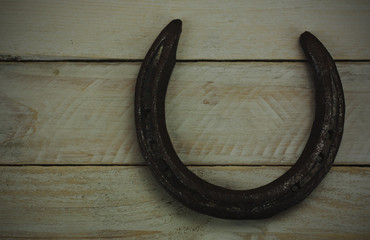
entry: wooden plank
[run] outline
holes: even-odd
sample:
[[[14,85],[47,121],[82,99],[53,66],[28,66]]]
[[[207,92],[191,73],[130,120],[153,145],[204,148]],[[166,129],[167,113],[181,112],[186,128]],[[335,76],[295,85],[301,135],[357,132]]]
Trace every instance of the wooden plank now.
[[[298,44],[298,38],[301,33],[307,30],[312,32],[322,40],[336,59],[370,59],[369,43],[370,35],[368,24],[370,20],[370,1],[356,0],[351,1],[341,0],[313,1],[309,0],[301,1],[287,0],[277,1],[271,0],[263,1],[255,0],[245,1],[241,0],[225,1],[181,1],[86,1],[82,0],[58,1],[45,0],[33,1],[17,0],[19,1],[1,1],[0,16],[0,54],[3,59],[54,59],[79,58],[142,59],[155,37],[170,20],[180,18],[184,21],[183,34],[180,42],[178,55],[179,59],[302,59],[303,55]]]
[[[370,168],[344,167],[334,167],[316,190],[300,204],[270,219],[253,221],[241,221],[223,220],[199,214],[188,209],[170,196],[156,183],[146,167],[0,167],[0,238],[69,238],[164,239],[316,239],[367,239],[370,235],[370,185]],[[288,168],[278,167],[192,167],[192,171],[213,183],[236,189],[252,188],[265,184],[283,173]]]
[[[295,162],[302,150],[308,137],[314,113],[312,82],[308,67],[303,63],[180,63],[176,66],[167,94],[166,109],[168,128],[176,150],[186,164],[258,164],[289,165]],[[2,63],[0,67],[0,164],[142,164],[143,160],[139,152],[136,139],[133,112],[134,86],[140,63],[26,63],[22,64]],[[370,159],[370,111],[368,104],[370,100],[370,63],[339,63],[338,66],[343,82],[347,107],[344,138],[336,160],[336,164],[370,164]]]

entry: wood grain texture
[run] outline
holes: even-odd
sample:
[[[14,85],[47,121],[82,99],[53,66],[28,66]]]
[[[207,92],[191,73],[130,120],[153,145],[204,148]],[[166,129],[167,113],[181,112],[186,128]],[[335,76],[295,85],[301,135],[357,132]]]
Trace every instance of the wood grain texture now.
[[[272,0],[264,1],[254,0],[210,1],[148,1],[84,1],[52,1],[48,0],[28,1],[23,0],[11,1],[2,0],[0,11],[0,54],[3,59],[54,59],[77,58],[142,59],[154,39],[163,27],[172,19],[180,18],[184,21],[183,34],[180,41],[178,53],[179,59],[300,59],[304,58],[298,44],[298,36],[305,31],[311,31],[325,44],[336,59],[370,59],[369,43],[370,35],[368,24],[370,20],[370,1],[356,0],[298,1],[290,0],[276,1]]]
[[[149,170],[144,167],[0,167],[0,234],[0,238],[21,237],[49,238],[53,237],[68,238],[84,238],[165,239],[291,239],[298,237],[304,239],[364,239],[370,236],[370,188],[368,184],[370,180],[370,168],[352,168],[334,167],[318,188],[302,203],[270,219],[250,221],[234,221],[218,219],[199,214],[187,208],[172,198],[156,183]],[[192,167],[192,171],[206,179],[217,184],[236,189],[255,187],[264,184],[282,174],[287,169],[280,167]]]
[[[310,71],[305,63],[177,63],[169,86],[166,103],[167,125],[176,150],[186,164],[212,164],[231,165],[236,164],[289,165],[294,163],[301,153],[308,137],[314,114],[312,81]],[[140,63],[5,63],[0,65],[0,164],[142,164],[143,160],[139,152],[136,139],[133,112],[134,87]],[[370,164],[370,109],[367,105],[370,101],[370,63],[339,63],[338,66],[343,82],[347,107],[344,137],[335,164]]]

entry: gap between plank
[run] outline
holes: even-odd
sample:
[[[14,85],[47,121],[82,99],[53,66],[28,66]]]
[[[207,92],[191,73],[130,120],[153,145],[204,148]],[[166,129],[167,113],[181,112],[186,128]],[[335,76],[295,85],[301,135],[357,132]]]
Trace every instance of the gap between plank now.
[[[84,166],[89,167],[109,167],[116,166],[129,167],[127,166],[134,167],[146,167],[149,165],[145,164],[0,164],[0,167],[27,167],[31,166],[40,167],[80,167]],[[225,164],[203,164],[199,165],[195,164],[190,164],[185,166],[190,167],[290,167],[294,165],[282,165],[284,164],[276,165],[269,165],[263,164],[265,165],[252,164],[248,165],[238,164],[233,164],[229,165]],[[333,167],[370,167],[370,164],[334,164]]]
[[[88,63],[133,63],[142,62],[142,59],[49,59],[51,60],[45,59],[23,59],[22,57],[18,56],[4,55],[0,55],[0,62],[21,63],[39,63],[58,62],[62,63],[65,62]],[[179,59],[175,62],[263,62],[274,63],[307,62],[307,60],[303,59]],[[334,62],[370,62],[370,59],[338,59]]]

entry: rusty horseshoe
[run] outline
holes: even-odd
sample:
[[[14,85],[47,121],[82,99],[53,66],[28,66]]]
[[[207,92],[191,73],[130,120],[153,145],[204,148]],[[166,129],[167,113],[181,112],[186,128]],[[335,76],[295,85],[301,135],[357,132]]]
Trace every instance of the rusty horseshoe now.
[[[315,117],[309,138],[303,151],[296,163],[284,174],[266,185],[251,190],[231,190],[210,183],[202,179],[189,170],[180,160],[173,147],[166,128],[165,111],[165,96],[171,74],[176,62],[176,52],[182,25],[181,20],[176,19],[169,23],[158,36],[149,50],[143,62],[136,82],[134,110],[137,135],[142,154],[154,176],[167,191],[188,207],[201,213],[220,218],[231,219],[260,219],[270,217],[300,202],[308,196],[322,180],[330,169],[338,151],[343,133],[345,108],[344,95],[339,75],[334,61],[329,53],[323,45],[315,36],[308,32],[304,32],[300,37],[300,43],[308,60],[314,71],[315,103]]]

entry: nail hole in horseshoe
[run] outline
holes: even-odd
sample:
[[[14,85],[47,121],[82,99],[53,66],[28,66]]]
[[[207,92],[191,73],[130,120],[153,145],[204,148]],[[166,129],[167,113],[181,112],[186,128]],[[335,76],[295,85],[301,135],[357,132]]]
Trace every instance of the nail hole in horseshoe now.
[[[158,166],[160,167],[158,167],[160,171],[165,172],[169,170],[169,167],[165,164],[161,165]],[[157,161],[163,161],[163,159],[157,159]]]
[[[143,114],[144,118],[149,118],[151,115],[151,109],[149,108],[144,108]]]
[[[299,183],[296,183],[296,184],[292,186],[291,190],[294,192],[298,191],[300,188]]]
[[[148,136],[148,140],[149,144],[151,147],[152,148],[156,146],[157,145],[155,141],[152,137],[153,136]]]
[[[168,168],[166,172],[165,170],[165,175],[168,177],[172,177],[173,175],[173,174]]]
[[[329,139],[333,139],[335,131],[334,133],[334,130],[330,129],[329,131],[328,129],[328,137]]]
[[[322,151],[321,154],[320,152],[316,160],[317,163],[322,163],[325,157],[325,155]]]

